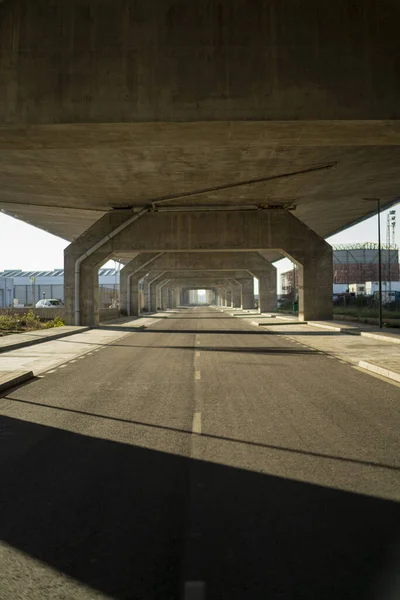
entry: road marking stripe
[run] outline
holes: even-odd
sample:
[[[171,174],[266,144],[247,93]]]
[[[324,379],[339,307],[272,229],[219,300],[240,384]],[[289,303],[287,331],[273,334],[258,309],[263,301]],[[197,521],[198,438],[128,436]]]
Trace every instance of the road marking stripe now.
[[[201,371],[199,370],[195,370],[195,378],[196,380],[200,380],[201,378]]]
[[[59,365],[58,369],[59,368],[64,368],[68,365],[64,364],[63,365]]]
[[[197,350],[196,355],[197,358],[200,357],[200,351],[198,351]]]
[[[51,370],[47,371],[47,374],[51,374],[56,372],[56,369]]]
[[[197,413],[194,413],[192,425],[192,433],[201,435],[201,413],[199,412],[195,412]]]

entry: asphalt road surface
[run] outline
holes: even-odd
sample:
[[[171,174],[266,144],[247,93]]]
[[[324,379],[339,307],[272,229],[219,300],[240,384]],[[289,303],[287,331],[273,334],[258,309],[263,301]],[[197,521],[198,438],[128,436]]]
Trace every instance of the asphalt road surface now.
[[[400,389],[333,358],[209,308],[184,309],[160,319],[144,332],[128,333],[113,344],[16,389],[0,399],[0,600],[91,599],[173,600],[181,598],[223,600],[297,600],[366,599],[393,600],[400,597]]]

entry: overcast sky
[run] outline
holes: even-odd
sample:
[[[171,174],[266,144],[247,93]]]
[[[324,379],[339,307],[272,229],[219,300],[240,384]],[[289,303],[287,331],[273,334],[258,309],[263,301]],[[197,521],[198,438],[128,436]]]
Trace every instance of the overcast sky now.
[[[47,270],[59,268],[63,268],[63,251],[68,242],[25,223],[0,213],[0,271],[7,269],[40,270]],[[345,231],[328,238],[328,242],[335,244],[352,243],[377,242],[377,217],[373,217],[360,224],[349,228]],[[382,244],[386,242],[386,216],[388,211],[383,211],[381,217]],[[396,244],[400,246],[400,202],[397,206],[397,219],[398,223],[396,239]],[[285,259],[277,263],[278,271],[281,272],[290,268],[290,261]]]

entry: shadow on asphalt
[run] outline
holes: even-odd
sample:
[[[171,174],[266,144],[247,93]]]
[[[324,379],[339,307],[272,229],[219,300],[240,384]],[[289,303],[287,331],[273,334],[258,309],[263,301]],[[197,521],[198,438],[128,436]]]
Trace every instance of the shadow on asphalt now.
[[[109,597],[120,599],[180,599],[184,580],[206,581],[208,600],[316,599],[321,600],[389,598],[389,584],[395,573],[395,553],[399,544],[400,505],[393,502],[186,458],[162,452],[90,437],[1,416],[0,427],[11,456],[24,448],[26,452],[16,460],[2,460],[0,535],[5,544],[15,548]],[[27,578],[31,592],[40,592],[41,577],[32,578],[22,570],[18,577]],[[3,564],[0,597],[8,593],[7,566]]]
[[[155,349],[182,350],[188,350],[193,351],[197,349],[203,352],[230,352],[245,353],[268,354],[280,355],[283,354],[290,354],[297,355],[299,354],[326,355],[326,353],[318,350],[304,348],[299,348],[295,345],[293,348],[283,347],[250,347],[220,346],[205,346],[203,345],[194,347],[190,345],[186,346],[159,346],[161,345],[153,346],[141,346],[128,344],[117,343],[110,345],[119,348],[123,347],[130,348]]]

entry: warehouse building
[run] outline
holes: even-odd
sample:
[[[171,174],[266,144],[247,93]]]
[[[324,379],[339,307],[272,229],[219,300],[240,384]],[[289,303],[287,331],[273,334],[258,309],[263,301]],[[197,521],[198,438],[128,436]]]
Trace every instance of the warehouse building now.
[[[333,289],[333,293],[339,293],[346,290],[350,284],[364,284],[368,281],[377,281],[379,278],[379,246],[375,243],[366,243],[362,244],[342,245],[333,245],[333,271],[332,275]],[[395,245],[381,245],[382,278],[389,286],[391,282],[399,281],[399,260],[398,247]],[[280,279],[282,295],[289,296],[293,293],[293,282],[295,279],[296,289],[298,285],[298,276],[297,269],[292,269],[281,274]]]
[[[24,271],[17,269],[8,269],[0,273],[0,307],[6,307],[13,305],[32,306],[39,300],[43,298],[55,298],[64,301],[64,269],[57,269],[49,271]],[[119,287],[119,269],[111,268],[102,268],[99,270],[100,304],[100,308],[106,308],[118,301]],[[3,279],[6,283],[2,283]]]

